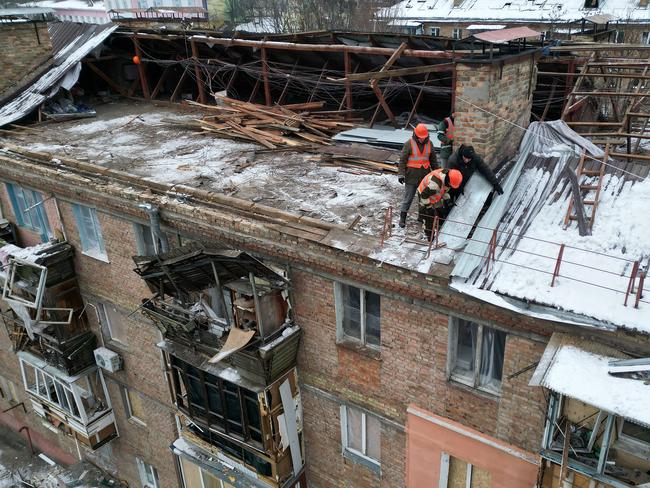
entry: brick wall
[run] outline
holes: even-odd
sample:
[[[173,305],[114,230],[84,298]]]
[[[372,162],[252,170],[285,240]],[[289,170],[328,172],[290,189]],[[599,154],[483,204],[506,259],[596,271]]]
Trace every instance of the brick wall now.
[[[49,37],[46,23],[1,23],[0,28],[0,65],[3,69],[0,73],[0,99],[27,79],[44,63],[52,56],[52,47]]]
[[[508,376],[539,360],[545,345],[514,333],[507,336],[503,375],[504,379],[501,396],[493,396],[447,380],[448,316],[412,304],[381,296],[381,353],[377,355],[336,343],[336,320],[333,281],[308,273],[294,270],[292,280],[296,320],[304,329],[303,341],[300,349],[298,366],[303,383],[327,392],[340,402],[313,397],[306,388],[305,411],[308,469],[308,479],[315,482],[318,488],[337,487],[340,479],[353,479],[355,484],[349,486],[368,487],[404,486],[404,455],[390,455],[386,449],[395,449],[382,432],[381,458],[382,476],[378,477],[365,467],[350,467],[350,462],[341,456],[339,404],[347,403],[365,408],[400,425],[405,423],[407,406],[412,404],[533,452],[537,449],[541,438],[545,402],[540,390],[527,386],[531,371],[509,380]],[[504,315],[491,318],[504,326],[515,326],[512,317]]]
[[[489,64],[456,64],[456,107],[457,145],[464,144],[473,145],[477,153],[482,156],[490,166],[494,167],[505,158],[513,156],[516,152],[523,133],[523,128],[528,127],[532,98],[532,93],[536,80],[533,72],[535,64],[532,55],[513,60]]]

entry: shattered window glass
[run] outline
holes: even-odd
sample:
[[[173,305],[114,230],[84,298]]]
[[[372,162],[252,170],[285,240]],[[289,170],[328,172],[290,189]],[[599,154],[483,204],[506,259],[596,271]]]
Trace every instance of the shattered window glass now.
[[[505,343],[506,335],[504,332],[486,327],[484,327],[482,341],[481,363],[480,372],[480,386],[487,386],[494,389],[500,389],[501,385],[504,357]]]
[[[476,347],[478,328],[476,324],[459,319],[457,329],[457,339],[456,358],[454,372],[472,377],[474,370],[474,362],[476,351]]]
[[[342,285],[342,290],[344,307],[343,314],[343,333],[347,336],[360,340],[361,340],[361,306],[360,289],[349,285]]]
[[[106,253],[99,223],[96,209],[81,205],[75,204],[73,210],[80,236],[83,253],[101,259],[107,259]]]

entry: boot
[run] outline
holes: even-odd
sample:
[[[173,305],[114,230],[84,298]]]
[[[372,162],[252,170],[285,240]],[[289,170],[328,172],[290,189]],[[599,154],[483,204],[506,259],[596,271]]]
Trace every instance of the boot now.
[[[407,212],[400,212],[400,216],[399,225],[400,228],[404,228],[406,224],[406,222]]]

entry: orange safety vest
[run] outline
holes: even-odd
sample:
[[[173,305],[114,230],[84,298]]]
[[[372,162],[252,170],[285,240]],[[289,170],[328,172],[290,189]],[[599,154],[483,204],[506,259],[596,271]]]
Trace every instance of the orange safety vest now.
[[[445,120],[447,124],[447,128],[445,132],[445,134],[449,139],[453,140],[455,128],[454,123],[450,117],[446,117]]]
[[[440,182],[440,186],[441,188],[439,192],[433,196],[429,197],[429,204],[434,205],[440,201],[447,192],[447,188],[444,184],[445,174],[443,169],[440,168],[433,171],[426,175],[420,183],[417,190],[419,194],[422,194],[423,192],[428,186],[432,178],[437,178]]]
[[[407,163],[407,167],[412,168],[421,168],[430,169],[430,156],[432,149],[431,141],[427,141],[422,151],[420,151],[418,145],[413,138],[410,139],[411,149],[411,153]]]

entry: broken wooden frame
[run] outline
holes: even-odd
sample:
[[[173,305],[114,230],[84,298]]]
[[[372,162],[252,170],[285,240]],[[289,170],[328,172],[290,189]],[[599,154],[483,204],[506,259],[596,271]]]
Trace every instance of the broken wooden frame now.
[[[36,323],[40,318],[42,306],[42,301],[47,279],[47,267],[39,265],[23,259],[11,257],[9,261],[7,276],[3,287],[2,298],[9,303],[16,303],[28,308],[35,310],[35,316],[32,320]],[[27,290],[16,281],[20,266],[35,269],[39,277],[38,284],[31,290]],[[33,296],[32,300],[28,299],[24,294],[25,292]]]
[[[600,482],[609,487],[616,488],[629,488],[629,484],[615,478],[613,474],[607,474],[606,470],[611,449],[615,444],[617,433],[617,422],[622,423],[624,419],[604,410],[600,410],[555,392],[551,392],[542,442],[541,456],[545,462],[542,466],[542,476],[553,476],[553,464],[560,469],[560,485],[572,471],[580,475]],[[564,412],[570,402],[577,402],[584,409],[595,410],[592,414],[578,422],[572,422]],[[584,425],[588,420],[589,428]]]

